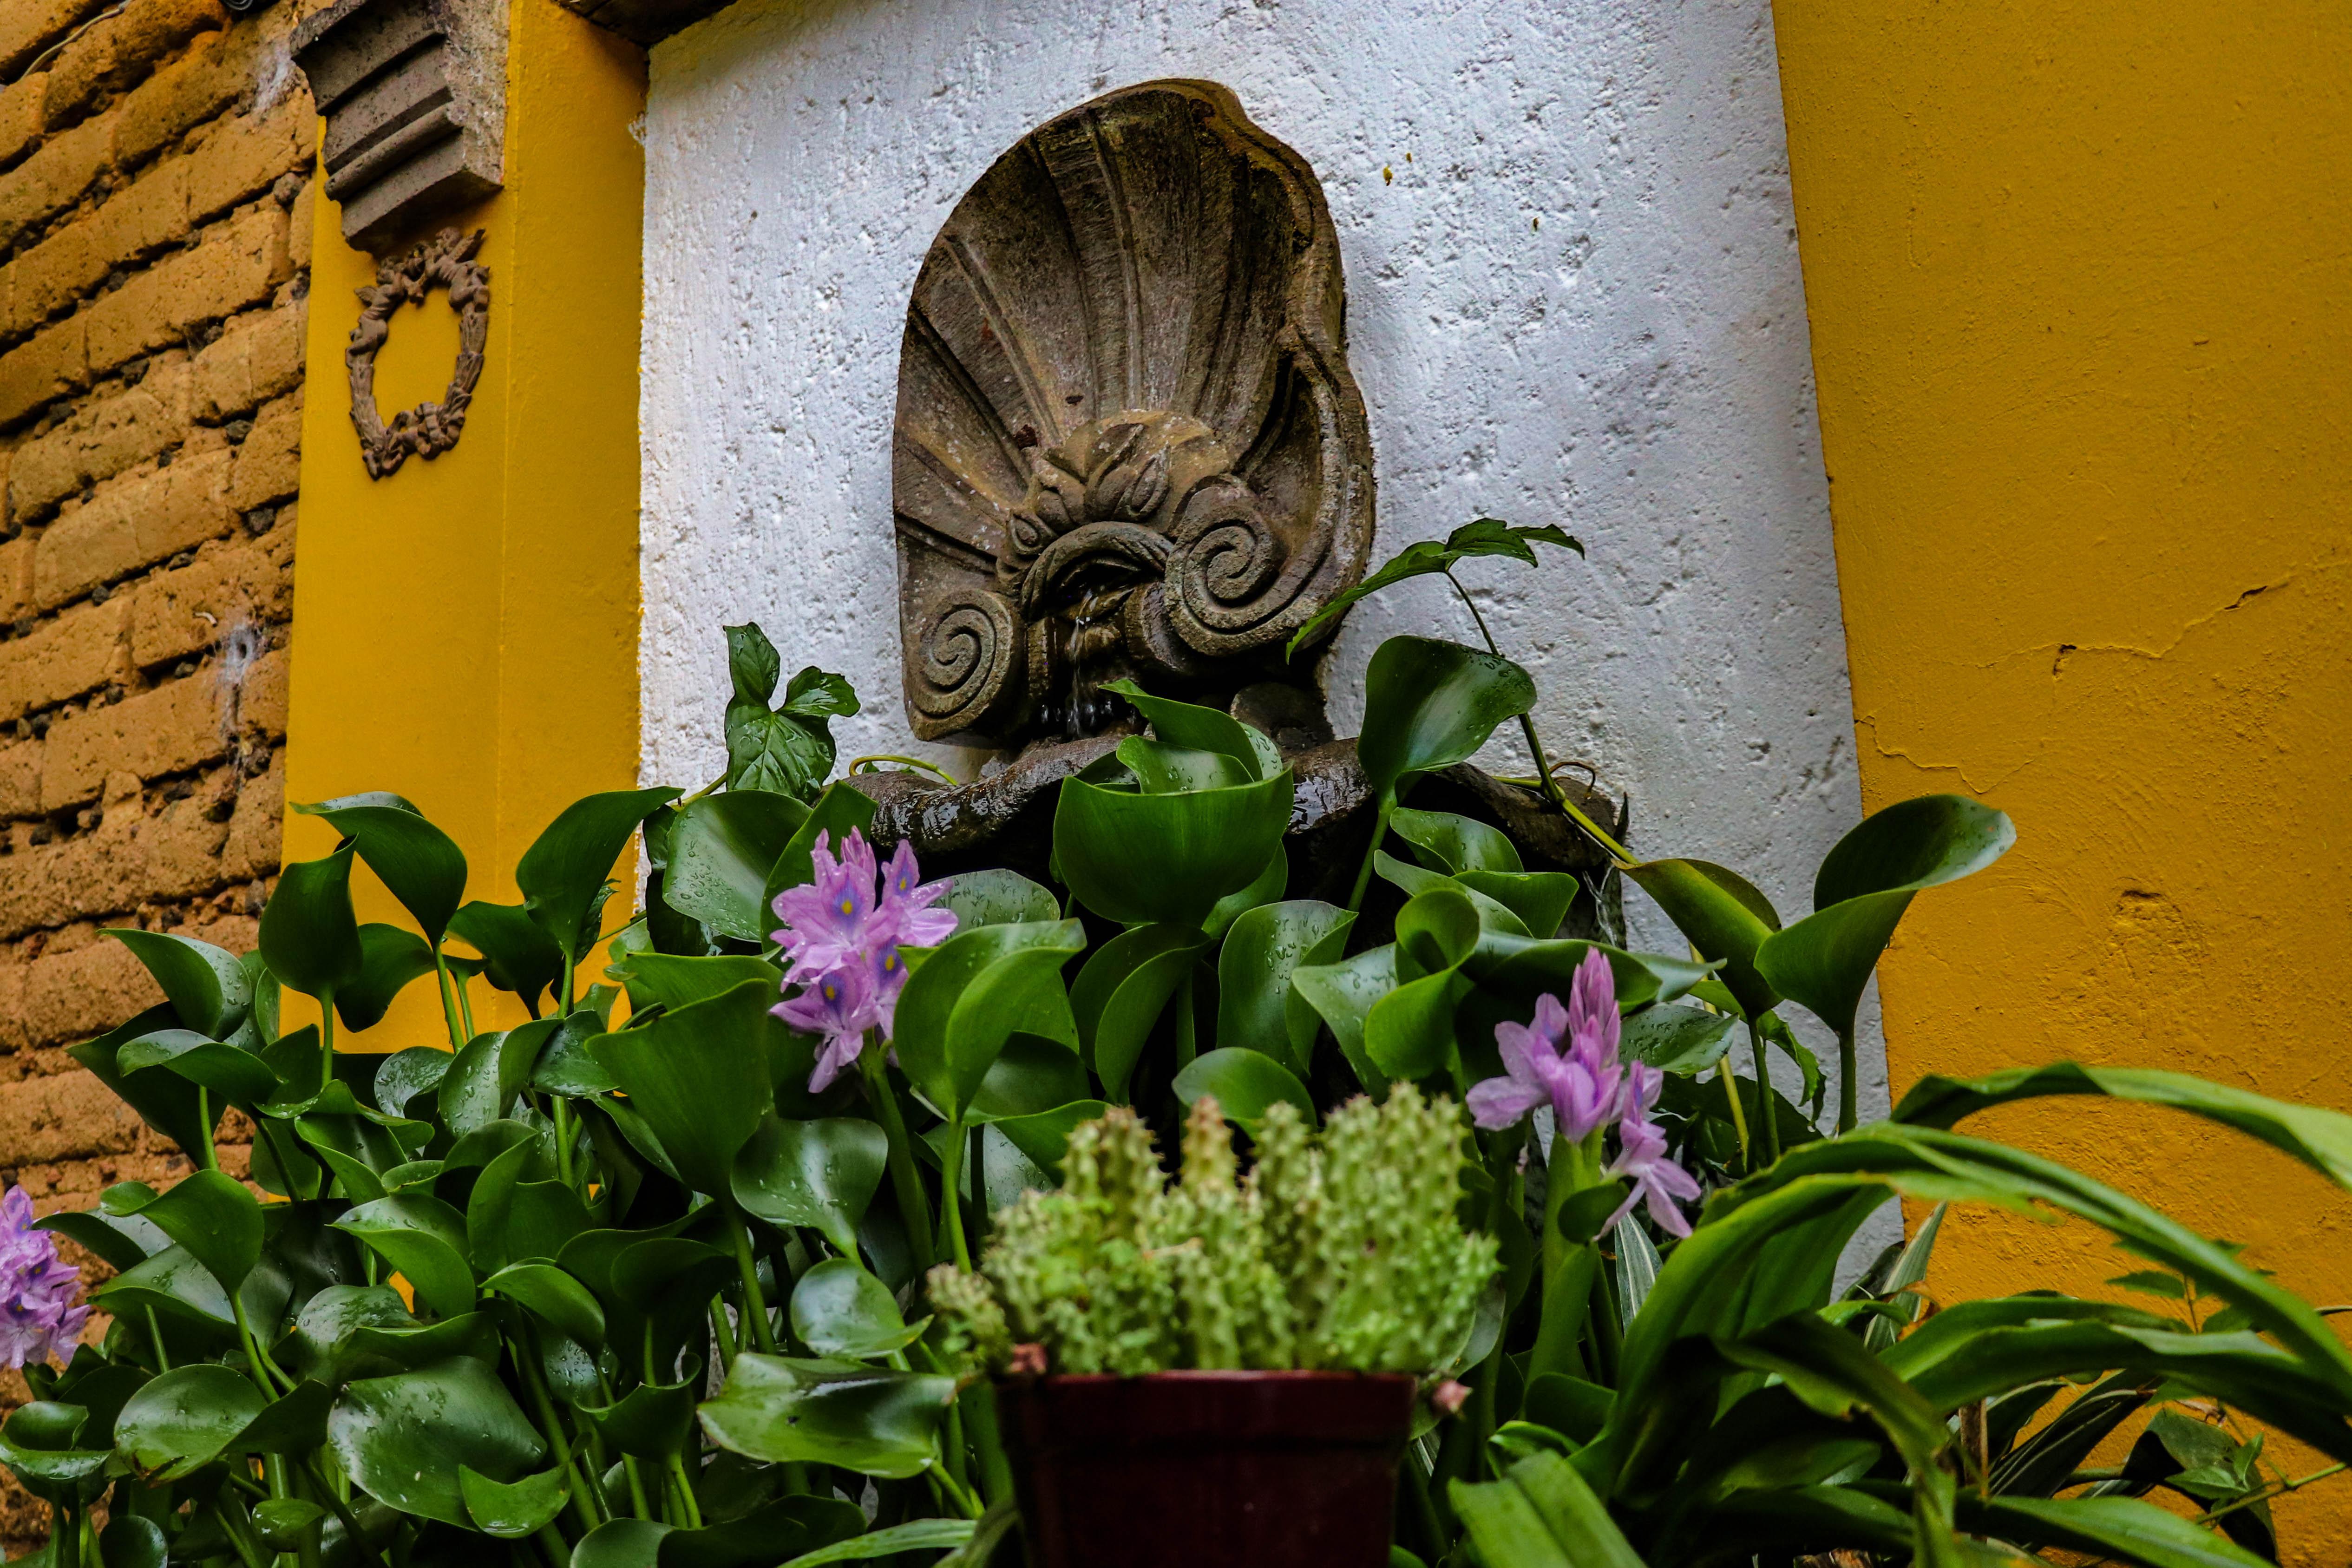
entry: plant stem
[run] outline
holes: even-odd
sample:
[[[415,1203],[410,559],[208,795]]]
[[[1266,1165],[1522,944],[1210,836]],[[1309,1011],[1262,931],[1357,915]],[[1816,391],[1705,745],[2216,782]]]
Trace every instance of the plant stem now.
[[[928,1199],[915,1166],[904,1118],[888,1080],[886,1060],[877,1042],[870,1037],[859,1058],[871,1100],[887,1137],[889,1168],[904,1228],[916,1258],[917,1273],[926,1272],[937,1261],[932,1244],[932,1224]]]
[[[942,1204],[949,1252],[960,1268],[969,1272],[972,1266],[962,1222],[961,1182],[964,1144],[964,1129],[960,1116],[951,1119],[942,1163]]]
[[[574,1138],[574,1131],[567,1096],[560,1094],[551,1096],[553,1102],[553,1121],[560,1180],[566,1188],[576,1191],[572,1156]]]
[[[540,1344],[536,1331],[526,1328],[524,1340],[509,1340],[509,1352],[520,1371],[561,1468],[570,1470],[574,1465],[574,1454],[562,1422],[546,1384],[540,1359]],[[583,1533],[595,1528],[599,1522],[583,1488],[572,1488],[570,1502]]]
[[[751,1338],[763,1352],[774,1354],[778,1348],[769,1319],[765,1298],[757,1280],[756,1264],[748,1230],[730,1197],[721,1201],[744,1291],[744,1315],[749,1320]]]
[[[1836,1131],[1841,1134],[1853,1131],[1858,1121],[1858,1087],[1856,1079],[1856,1051],[1853,1032],[1849,1029],[1840,1033],[1838,1043],[1841,1077],[1840,1089],[1840,1106]]]
[[[668,1461],[669,1475],[677,1487],[684,1514],[687,1528],[699,1530],[703,1528],[703,1520],[682,1455],[672,1454]]]
[[[2343,1472],[2348,1468],[2346,1462],[2338,1462],[2303,1477],[2280,1482],[2275,1487],[2242,1498],[2198,1516],[2194,1523],[2211,1523],[2225,1515],[2258,1502],[2264,1502]]]
[[[320,1002],[321,1012],[320,1073],[319,1090],[322,1095],[331,1083],[334,1055],[334,1016],[333,997],[331,992],[320,995]]]
[[[1543,1311],[1527,1371],[1529,1378],[1552,1371],[1583,1376],[1587,1366],[1580,1349],[1598,1263],[1598,1250],[1591,1245],[1570,1241],[1560,1227],[1560,1216],[1570,1197],[1599,1183],[1601,1131],[1597,1131],[1580,1142],[1571,1142],[1562,1133],[1555,1133],[1549,1163],[1543,1230],[1539,1253],[1542,1262]]]
[[[1376,858],[1386,838],[1391,816],[1398,804],[1393,790],[1383,793],[1378,806],[1375,825],[1356,879],[1348,906],[1350,914],[1360,912],[1374,869]]]
[[[1750,1135],[1741,1100],[1737,1089],[1736,1078],[1727,1056],[1718,1062],[1718,1080],[1723,1087],[1737,1140],[1742,1175],[1748,1173],[1753,1167],[1750,1147]]]
[[[1765,1041],[1759,1028],[1750,1020],[1748,1029],[1756,1076],[1756,1107],[1759,1138],[1765,1152],[1765,1163],[1777,1163],[1781,1152],[1780,1133],[1769,1078]]]
[[[317,1452],[313,1451],[306,1459],[306,1465],[329,1507],[344,1525],[347,1537],[354,1551],[363,1554],[366,1561],[379,1568],[383,1568],[383,1560],[378,1552],[366,1542],[358,1521],[326,1473]]]
[[[723,1298],[715,1295],[711,1300],[710,1313],[715,1344],[719,1353],[722,1378],[730,1375],[738,1352],[738,1346],[732,1328],[730,1324]]]
[[[960,782],[949,772],[936,764],[919,758],[895,754],[866,754],[852,759],[845,770],[845,773],[856,773],[866,764],[888,763],[926,771],[936,775],[951,786],[959,785]]]
[[[477,1032],[471,1008],[467,977],[461,972],[453,972],[453,984],[457,995],[466,1038],[469,1041]]]
[[[443,1006],[446,1027],[450,1037],[452,1051],[462,1049],[466,1042],[455,1000],[455,984],[440,945],[436,943],[434,950],[436,983]]]
[[[554,1013],[558,1018],[568,1017],[572,1009],[572,994],[574,976],[574,961],[567,952],[562,962],[561,986]]]
[[[1540,792],[1623,868],[1634,863],[1627,850],[1570,802],[1559,784],[1529,714],[1518,715],[1519,725],[1535,763]],[[1490,653],[1498,658],[1503,657],[1475,602],[1463,584],[1448,570],[1444,574],[1469,611]]]
[[[1013,1479],[1003,1446],[992,1387],[983,1382],[967,1388],[958,1403],[968,1406],[966,1429],[978,1461],[981,1484],[986,1501],[993,1505],[1013,1496]]]
[[[205,1085],[196,1084],[199,1121],[204,1135],[204,1161],[202,1170],[218,1171],[217,1156],[215,1142],[215,1123],[209,1102],[209,1090]]]

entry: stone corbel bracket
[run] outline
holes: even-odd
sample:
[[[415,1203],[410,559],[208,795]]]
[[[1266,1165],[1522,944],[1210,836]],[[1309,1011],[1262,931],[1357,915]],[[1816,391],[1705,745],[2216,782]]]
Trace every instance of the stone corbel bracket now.
[[[341,205],[343,235],[352,245],[382,257],[421,232],[432,220],[496,192],[501,186],[507,23],[505,0],[337,0],[295,29],[292,51],[327,121],[322,144],[328,195]]]

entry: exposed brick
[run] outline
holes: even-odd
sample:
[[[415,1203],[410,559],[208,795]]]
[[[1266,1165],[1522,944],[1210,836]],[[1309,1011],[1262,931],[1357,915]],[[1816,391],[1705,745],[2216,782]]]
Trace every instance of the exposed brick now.
[[[8,166],[33,148],[42,133],[40,105],[46,87],[46,75],[34,75],[0,89],[0,169]]]
[[[189,229],[188,191],[191,160],[173,158],[143,174],[128,187],[113,195],[88,221],[96,227],[91,245],[110,270],[130,265],[168,246],[179,244]]]
[[[189,216],[193,221],[205,221],[268,190],[280,175],[299,168],[307,162],[316,119],[307,94],[296,94],[280,102],[272,111],[217,124],[204,143],[190,156]]]
[[[305,183],[289,207],[292,217],[289,240],[289,259],[297,269],[307,269],[310,267],[317,214],[314,205],[314,179]]]
[[[241,687],[236,718],[239,729],[247,734],[282,741],[287,729],[289,658],[285,650],[277,648],[256,659]]]
[[[115,598],[103,605],[79,605],[39,626],[27,636],[0,645],[0,719],[12,720],[28,710],[38,710],[96,689],[124,675],[123,648],[131,605],[127,598]]]
[[[96,226],[90,218],[68,224],[9,264],[9,284],[5,321],[0,322],[0,334],[11,339],[26,335],[53,316],[62,312],[103,280],[109,268],[104,256],[91,244]]]
[[[95,585],[226,532],[236,521],[221,493],[230,454],[220,449],[111,483],[90,502],[62,516],[43,533],[36,559],[35,601],[45,608],[67,602]]]
[[[0,959],[0,1049],[13,1053],[23,1049],[26,1045],[22,1023],[23,999],[27,963],[13,957]],[[0,772],[4,772],[9,763],[0,755]]]
[[[37,1078],[0,1086],[0,1165],[51,1163],[130,1152],[140,1146],[142,1127],[136,1114],[88,1072],[80,1071],[57,1077]]]
[[[80,804],[97,796],[109,773],[122,769],[145,779],[184,771],[223,756],[228,751],[227,694],[208,670],[59,721],[49,731],[43,773],[43,802],[48,811]]]
[[[0,621],[14,622],[30,613],[33,600],[34,567],[37,541],[31,536],[22,536],[0,545]]]
[[[68,43],[52,62],[43,104],[44,119],[53,128],[76,120],[110,95],[124,90],[148,76],[157,63],[201,33],[226,27],[229,19],[215,0],[138,0],[117,15],[104,17]]]
[[[299,394],[265,408],[238,452],[229,493],[230,507],[240,512],[296,494],[299,487],[300,402]]]
[[[67,495],[155,458],[186,439],[191,430],[188,405],[189,375],[184,353],[174,351],[157,358],[141,383],[91,401],[51,432],[17,448],[9,473],[9,516],[17,522],[37,521]]]
[[[101,8],[106,0],[9,0],[8,5],[0,8],[0,78],[14,76],[30,62],[35,54],[55,43],[82,19]]]
[[[251,411],[260,404],[299,386],[303,374],[307,301],[296,300],[264,310],[249,312],[228,321],[220,338],[192,360],[191,410],[195,420],[214,424]],[[299,214],[305,210],[299,201],[294,210]],[[297,221],[298,232],[308,226]]]
[[[0,359],[0,425],[13,423],[59,396],[80,389],[89,380],[85,316],[79,314],[49,327]]]
[[[85,312],[89,324],[89,363],[98,370],[110,369],[126,360],[178,340],[191,325],[235,313],[263,300],[291,273],[286,251],[287,213],[271,203],[215,228],[196,247],[167,258],[131,279],[125,287],[100,299]]]
[[[248,24],[198,39],[189,50],[131,90],[120,107],[115,135],[115,157],[126,168],[142,163],[242,98],[253,84],[259,30]]]
[[[43,746],[39,741],[30,740],[0,744],[0,816],[19,817],[36,815],[39,809],[39,777]],[[5,1019],[13,1016],[14,1004],[4,987],[0,987],[0,1030],[5,1030]]]
[[[79,951],[42,956],[29,964],[24,993],[24,1022],[30,1042],[35,1046],[79,1041],[100,1034],[163,999],[163,993],[139,961],[118,942],[107,940]]]
[[[281,863],[281,835],[284,807],[283,750],[274,754],[268,771],[246,782],[236,802],[218,861],[218,875],[223,882],[275,877]]]
[[[112,116],[101,115],[51,138],[0,183],[0,248],[13,246],[26,229],[53,216],[81,197],[111,162]]]
[[[241,622],[284,620],[289,608],[291,584],[275,531],[260,542],[206,547],[191,565],[152,575],[141,583],[131,597],[131,645],[132,664],[143,668],[188,656],[215,644],[226,629]]]
[[[237,779],[233,769],[222,769],[186,800],[170,804],[140,826],[142,857],[137,872],[143,895],[163,898],[202,892],[241,876],[223,864],[222,854],[234,825],[212,821],[215,808],[224,799],[235,801]]]

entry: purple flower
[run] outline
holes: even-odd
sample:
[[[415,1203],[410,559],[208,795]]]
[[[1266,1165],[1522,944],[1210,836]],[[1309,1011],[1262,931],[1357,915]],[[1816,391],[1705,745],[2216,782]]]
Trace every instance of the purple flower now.
[[[772,908],[784,927],[773,933],[788,963],[783,984],[803,989],[772,1011],[796,1028],[822,1034],[826,1038],[809,1088],[821,1092],[858,1056],[866,1030],[878,1028],[887,1038],[895,1029],[895,1005],[908,976],[901,947],[935,945],[952,934],[958,922],[954,911],[929,907],[949,890],[948,881],[922,884],[911,844],[902,841],[886,868],[879,868],[860,831],[851,831],[835,859],[825,834],[819,833],[813,850],[814,880],[778,894]]]
[[[772,1010],[795,1029],[824,1037],[809,1084],[811,1093],[823,1092],[859,1056],[867,1031],[880,1023],[880,1011],[870,973],[862,963],[853,963],[814,977],[797,995],[784,1001]]]
[[[828,833],[818,833],[812,852],[814,879],[777,894],[772,908],[785,928],[771,933],[791,961],[785,982],[801,985],[833,968],[856,961],[873,942],[878,910],[876,889],[877,868],[874,855],[859,832],[854,829],[844,842],[838,861],[831,851]]]
[[[1608,1177],[1633,1176],[1634,1188],[1602,1228],[1604,1234],[1625,1217],[1637,1201],[1645,1200],[1650,1216],[1661,1228],[1676,1237],[1689,1237],[1692,1228],[1675,1203],[1694,1200],[1701,1194],[1697,1182],[1666,1155],[1665,1135],[1652,1121],[1626,1121],[1620,1128],[1621,1148],[1619,1158],[1603,1171]]]
[[[1475,1124],[1489,1131],[1509,1126],[1548,1101],[1555,1110],[1556,1135],[1578,1143],[1621,1112],[1624,1070],[1618,1059],[1620,1031],[1611,969],[1601,953],[1590,951],[1574,975],[1567,1008],[1549,992],[1538,998],[1531,1026],[1505,1022],[1495,1030],[1507,1075],[1473,1085],[1466,1098]]]
[[[54,1354],[61,1364],[70,1364],[89,1309],[78,1301],[81,1283],[79,1269],[59,1262],[53,1235],[32,1228],[35,1217],[30,1198],[20,1185],[0,1197],[0,1357],[12,1370],[47,1361]]]

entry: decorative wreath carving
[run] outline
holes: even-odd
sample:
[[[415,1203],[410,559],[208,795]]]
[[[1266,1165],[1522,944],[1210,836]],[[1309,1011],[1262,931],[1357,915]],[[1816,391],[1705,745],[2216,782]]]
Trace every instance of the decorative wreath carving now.
[[[485,238],[482,230],[468,234],[446,228],[400,258],[380,263],[375,285],[356,290],[363,310],[346,347],[352,419],[360,439],[364,464],[373,479],[395,472],[411,454],[427,460],[457,446],[483,366],[489,306],[489,271],[473,259]],[[444,399],[397,413],[388,426],[378,413],[373,388],[374,358],[390,334],[390,320],[404,304],[420,304],[434,287],[444,288],[459,318],[459,350]]]

